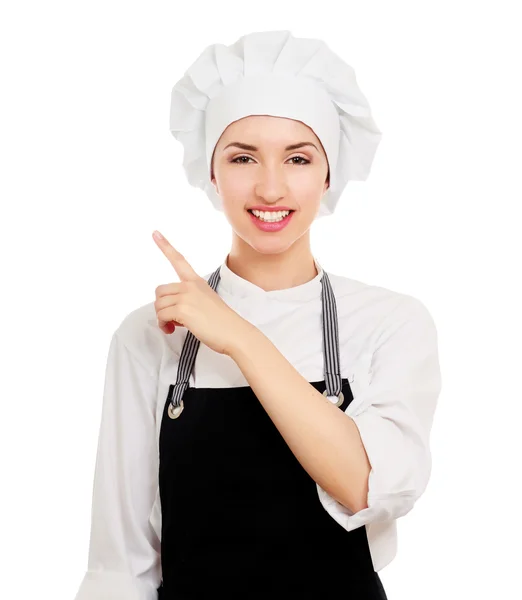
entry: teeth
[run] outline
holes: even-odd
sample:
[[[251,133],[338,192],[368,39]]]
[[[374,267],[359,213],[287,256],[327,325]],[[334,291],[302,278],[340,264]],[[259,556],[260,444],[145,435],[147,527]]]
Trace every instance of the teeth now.
[[[252,210],[251,212],[257,217],[264,221],[269,222],[276,222],[280,221],[288,215],[291,211],[285,210],[287,211],[266,211]]]

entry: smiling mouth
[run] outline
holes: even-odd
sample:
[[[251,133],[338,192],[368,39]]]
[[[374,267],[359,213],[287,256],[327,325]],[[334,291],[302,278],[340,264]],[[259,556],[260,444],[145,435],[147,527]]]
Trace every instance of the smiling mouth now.
[[[296,210],[290,209],[289,209],[281,211],[257,211],[256,209],[256,212],[265,212],[268,214],[280,212],[286,213],[284,217],[278,218],[274,217],[273,219],[266,219],[266,220],[254,214],[253,209],[247,209],[248,212],[255,217],[260,220],[264,222],[270,223],[271,222],[278,222],[287,218]]]
[[[273,216],[268,216],[267,220],[260,216],[256,216],[253,211],[247,209],[250,214],[250,218],[255,227],[265,232],[277,232],[283,230],[290,222],[293,216],[294,210],[286,211],[282,211],[283,215],[279,217],[279,211],[273,211]],[[256,213],[259,211],[253,209]]]

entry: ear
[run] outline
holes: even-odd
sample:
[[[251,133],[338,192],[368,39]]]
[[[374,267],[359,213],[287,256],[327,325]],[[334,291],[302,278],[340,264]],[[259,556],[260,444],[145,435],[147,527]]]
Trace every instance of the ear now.
[[[211,182],[214,186],[216,190],[216,193],[220,194],[219,193],[219,192],[216,179],[214,174],[215,173],[211,172]]]

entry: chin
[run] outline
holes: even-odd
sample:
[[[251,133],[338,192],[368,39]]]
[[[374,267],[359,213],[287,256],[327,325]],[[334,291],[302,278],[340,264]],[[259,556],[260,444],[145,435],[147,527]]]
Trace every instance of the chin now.
[[[260,236],[242,236],[242,239],[254,250],[258,253],[266,255],[283,253],[289,249],[295,242],[297,238],[288,235],[277,238],[275,236],[269,237],[268,236],[264,239]]]

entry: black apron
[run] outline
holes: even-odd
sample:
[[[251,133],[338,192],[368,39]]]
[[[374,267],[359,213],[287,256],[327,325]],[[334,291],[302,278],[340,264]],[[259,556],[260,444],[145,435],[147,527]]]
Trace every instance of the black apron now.
[[[374,571],[365,525],[348,532],[328,514],[319,499],[316,484],[296,458],[250,387],[212,388],[188,387],[200,341],[188,330],[179,361],[176,384],[171,384],[163,412],[159,438],[159,489],[162,515],[161,536],[162,581],[158,590],[158,600],[210,600],[215,597],[242,600],[290,598],[365,600],[387,600],[379,575]],[[325,356],[325,380],[309,382],[344,411],[354,398],[348,380],[340,377],[338,327],[335,299],[328,276],[325,271],[322,278],[323,349]],[[207,281],[216,291],[220,276],[219,267]]]

